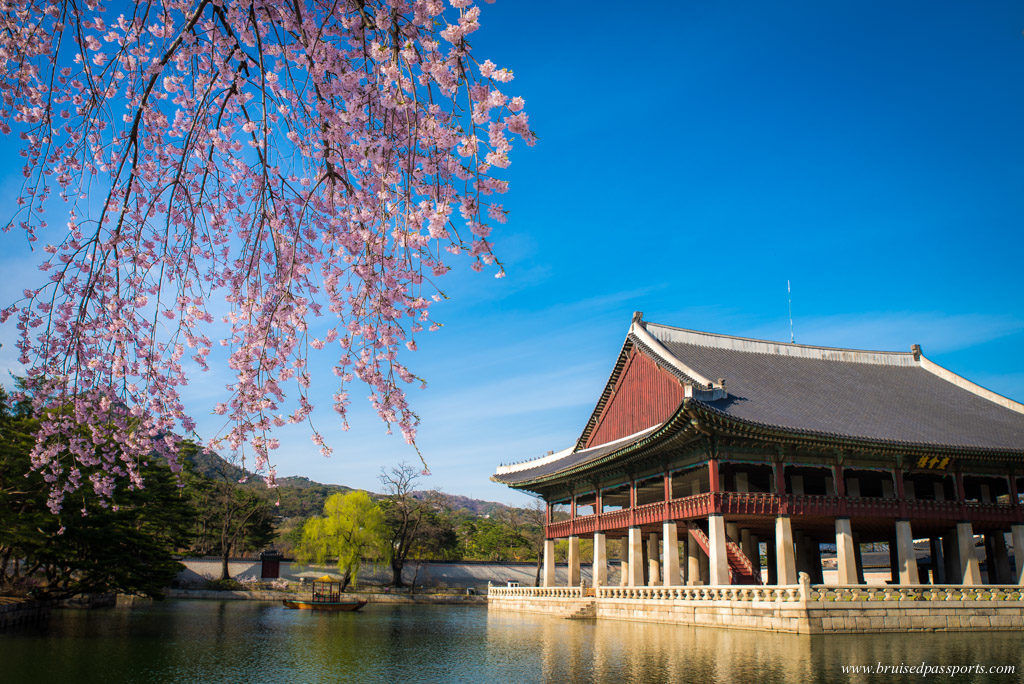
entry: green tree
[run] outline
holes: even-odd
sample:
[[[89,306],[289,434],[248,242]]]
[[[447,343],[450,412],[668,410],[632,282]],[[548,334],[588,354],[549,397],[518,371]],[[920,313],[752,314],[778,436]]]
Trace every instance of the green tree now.
[[[344,494],[339,493],[331,495],[324,504],[324,516],[311,518],[306,521],[297,555],[300,560],[324,565],[331,559],[337,559],[338,568],[342,575],[342,591],[346,590],[351,582],[355,581],[362,561],[381,557],[387,542],[383,512],[365,491],[352,491]]]
[[[13,404],[5,390],[0,386],[0,593],[27,594],[59,600],[79,593],[116,591],[159,597],[183,566],[173,558],[174,551],[188,544],[188,522],[195,515],[188,499],[179,489],[177,479],[166,465],[155,460],[139,465],[147,484],[145,489],[117,489],[106,502],[100,500],[91,487],[83,487],[66,500],[65,512],[55,517],[47,507],[48,484],[41,473],[29,470],[29,455],[39,423],[26,404]],[[95,473],[82,472],[83,481]]]

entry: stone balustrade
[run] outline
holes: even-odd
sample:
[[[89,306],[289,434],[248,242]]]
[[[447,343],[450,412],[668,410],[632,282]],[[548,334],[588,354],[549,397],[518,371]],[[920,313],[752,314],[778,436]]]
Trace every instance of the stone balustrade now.
[[[967,586],[959,585],[894,585],[880,586],[850,585],[840,586],[814,585],[810,587],[810,600],[819,602],[912,601],[971,601],[1024,602],[1024,587],[1016,585],[979,585]]]
[[[584,589],[580,587],[503,587],[491,586],[488,590],[488,596],[496,598],[549,598],[572,599],[584,598]]]
[[[800,585],[784,586],[726,585],[722,586],[643,586],[633,587],[611,586],[597,587],[596,598],[621,599],[710,601],[800,601]]]
[[[733,585],[711,586],[602,586],[595,589],[580,587],[490,587],[489,596],[496,598],[545,598],[578,599],[582,598],[646,600],[773,602],[867,602],[890,601],[983,601],[1024,603],[1024,586],[1012,585],[889,585],[885,586],[847,585],[842,586],[798,584],[785,586]]]

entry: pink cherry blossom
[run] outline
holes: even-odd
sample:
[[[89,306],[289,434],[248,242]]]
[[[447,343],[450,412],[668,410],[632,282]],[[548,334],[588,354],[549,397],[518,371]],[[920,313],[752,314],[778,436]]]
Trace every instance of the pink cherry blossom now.
[[[67,494],[88,485],[106,499],[121,487],[142,487],[139,464],[157,453],[177,467],[178,435],[195,429],[182,400],[183,388],[208,366],[215,341],[228,350],[228,397],[205,410],[229,421],[210,445],[248,454],[272,485],[273,428],[311,419],[309,348],[331,354],[337,379],[333,408],[346,428],[350,386],[357,379],[370,387],[370,404],[412,444],[418,423],[403,386],[422,381],[398,356],[416,348],[416,333],[439,329],[429,307],[440,299],[433,280],[464,260],[476,271],[492,264],[503,275],[487,237],[507,213],[491,196],[507,191],[507,181],[494,175],[511,163],[513,139],[535,144],[521,100],[498,90],[514,76],[510,70],[475,60],[466,37],[481,27],[480,8],[471,0],[298,0],[294,2],[174,0],[106,7],[99,1],[4,0],[0,7],[0,133],[18,135],[24,144],[24,185],[10,223],[25,232],[29,244],[44,239],[40,281],[0,315],[17,327],[19,356],[27,368],[26,392],[43,418],[31,461],[51,485],[50,508],[59,511]],[[44,217],[54,203],[69,210],[66,231],[48,230]],[[312,440],[326,456],[332,450],[311,423]]]

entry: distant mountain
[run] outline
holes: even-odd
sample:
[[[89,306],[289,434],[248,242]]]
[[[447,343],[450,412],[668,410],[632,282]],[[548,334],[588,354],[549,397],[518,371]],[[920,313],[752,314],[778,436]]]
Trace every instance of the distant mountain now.
[[[279,501],[279,514],[283,517],[308,517],[320,514],[327,498],[335,493],[344,493],[354,490],[348,486],[321,483],[302,476],[290,476],[276,479],[278,486],[274,491]],[[227,478],[236,481],[245,480],[248,486],[263,488],[265,484],[262,478],[216,454],[198,452],[188,457],[196,473],[215,479]],[[490,516],[513,509],[504,504],[430,490],[423,490],[412,493],[416,499],[436,498],[453,511],[464,511],[477,516]],[[381,493],[369,492],[375,498],[383,497]]]

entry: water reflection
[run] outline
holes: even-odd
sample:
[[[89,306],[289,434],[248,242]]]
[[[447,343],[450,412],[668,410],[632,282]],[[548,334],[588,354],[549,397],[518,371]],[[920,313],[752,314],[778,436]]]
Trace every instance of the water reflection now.
[[[680,682],[721,683],[921,681],[918,674],[892,678],[842,674],[842,664],[1013,664],[1024,674],[1024,636],[1018,633],[885,635],[816,637],[614,621],[574,621],[461,606],[368,606],[360,613],[319,614],[285,610],[275,603],[175,601],[132,609],[56,613],[47,631],[0,634],[0,681],[7,682],[240,682],[423,681],[436,682],[549,681]],[[975,675],[957,677],[956,682],[1021,681],[1020,675],[998,678]]]

